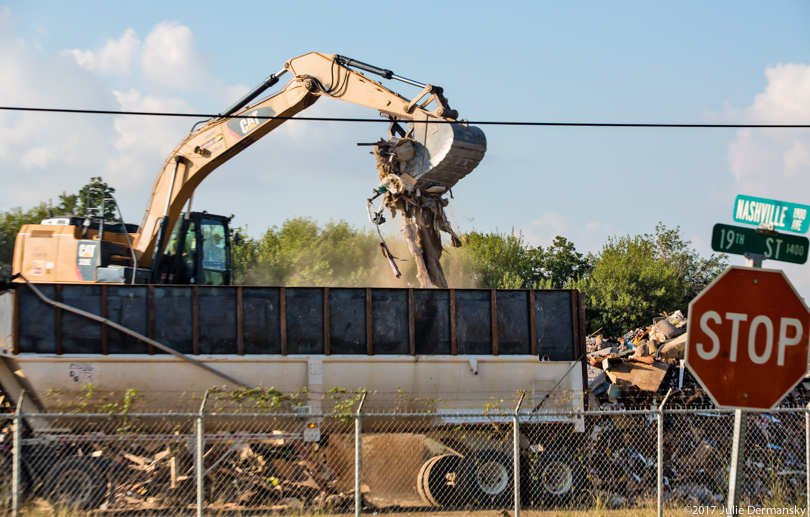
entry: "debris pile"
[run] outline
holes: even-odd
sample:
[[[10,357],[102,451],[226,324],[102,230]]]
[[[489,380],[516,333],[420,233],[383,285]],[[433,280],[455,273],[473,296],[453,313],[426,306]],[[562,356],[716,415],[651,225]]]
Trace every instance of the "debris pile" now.
[[[592,409],[611,407],[616,404],[621,404],[625,407],[640,407],[647,408],[661,401],[668,390],[673,389],[666,407],[704,407],[712,404],[711,399],[685,367],[684,360],[687,339],[688,321],[680,310],[654,319],[652,325],[630,331],[618,338],[593,335],[586,337],[587,353],[588,387],[595,399]],[[807,393],[810,389],[810,383],[802,383],[785,398],[784,404],[806,404],[808,400]]]
[[[655,414],[622,414],[623,409],[656,409],[671,388],[666,409],[689,409],[693,411],[668,413],[664,422],[664,500],[667,504],[712,506],[721,503],[728,488],[728,463],[732,444],[734,417],[732,413],[710,411],[713,402],[684,366],[688,321],[679,310],[655,319],[650,326],[628,332],[619,338],[592,335],[587,338],[590,409],[616,412],[595,417],[584,450],[592,483],[591,494],[609,508],[625,508],[655,500],[657,479],[656,442],[657,425]],[[803,412],[749,413],[747,447],[744,466],[741,470],[741,493],[753,504],[770,504],[770,498],[790,493],[802,484],[807,471],[803,460],[806,446]],[[803,407],[810,398],[810,381],[804,380],[782,401],[784,407]]]

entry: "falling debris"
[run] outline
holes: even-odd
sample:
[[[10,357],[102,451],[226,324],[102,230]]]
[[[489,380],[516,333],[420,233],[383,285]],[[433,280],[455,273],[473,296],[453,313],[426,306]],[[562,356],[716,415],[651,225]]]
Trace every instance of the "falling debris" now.
[[[381,242],[380,245],[383,256],[387,259],[394,273],[396,278],[401,278],[401,273],[394,259],[397,258],[392,255],[385,242]]]
[[[403,215],[402,220],[403,226],[402,231],[405,237],[411,252],[414,257],[417,268],[417,278],[422,288],[433,288],[434,286],[430,278],[424,258],[422,249],[420,249],[417,241],[416,230],[412,221]]]
[[[375,190],[376,195],[369,200],[369,206],[378,196],[383,196],[383,202],[377,211],[370,210],[370,219],[378,226],[383,223],[382,208],[388,208],[394,218],[399,212],[403,220],[402,231],[417,265],[417,278],[423,288],[439,287],[447,288],[448,284],[440,263],[443,250],[441,232],[448,233],[452,247],[461,247],[461,241],[452,228],[444,211],[449,202],[447,195],[452,198],[451,188],[477,166],[486,152],[486,139],[481,129],[457,122],[448,123],[441,121],[409,124],[407,132],[393,120],[387,139],[374,143],[374,153],[381,182]]]

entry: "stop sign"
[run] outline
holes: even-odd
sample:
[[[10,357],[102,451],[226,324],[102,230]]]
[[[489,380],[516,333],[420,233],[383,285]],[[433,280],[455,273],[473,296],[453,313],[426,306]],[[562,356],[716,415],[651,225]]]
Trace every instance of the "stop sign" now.
[[[782,271],[739,267],[735,266],[727,269],[694,299],[689,305],[689,328],[685,359],[687,365],[717,406],[738,409],[772,409],[807,373],[810,356],[810,312]]]

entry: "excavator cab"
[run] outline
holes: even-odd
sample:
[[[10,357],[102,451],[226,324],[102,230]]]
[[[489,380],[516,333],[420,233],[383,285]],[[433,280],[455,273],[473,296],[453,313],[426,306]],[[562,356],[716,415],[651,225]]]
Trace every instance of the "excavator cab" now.
[[[220,285],[232,285],[232,271],[231,238],[229,226],[230,218],[202,212],[191,212],[182,216],[175,225],[160,264],[160,283],[171,284]]]

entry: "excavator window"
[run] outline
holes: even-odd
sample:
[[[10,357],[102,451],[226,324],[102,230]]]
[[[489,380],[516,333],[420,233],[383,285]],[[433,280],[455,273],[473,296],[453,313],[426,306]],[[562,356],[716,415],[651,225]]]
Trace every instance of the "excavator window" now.
[[[196,226],[194,221],[192,219],[189,223],[185,238],[181,257],[182,271],[182,276],[194,278],[197,251]]]
[[[162,274],[165,283],[209,285],[231,285],[231,261],[228,219],[205,213],[193,212],[187,215],[182,213],[173,229],[162,260],[163,264]]]
[[[229,266],[228,261],[229,256],[226,237],[227,232],[224,224],[220,221],[208,219],[203,219],[201,226],[202,246],[203,250],[202,267],[204,276],[203,281],[203,285],[227,285],[229,282],[228,276]]]

